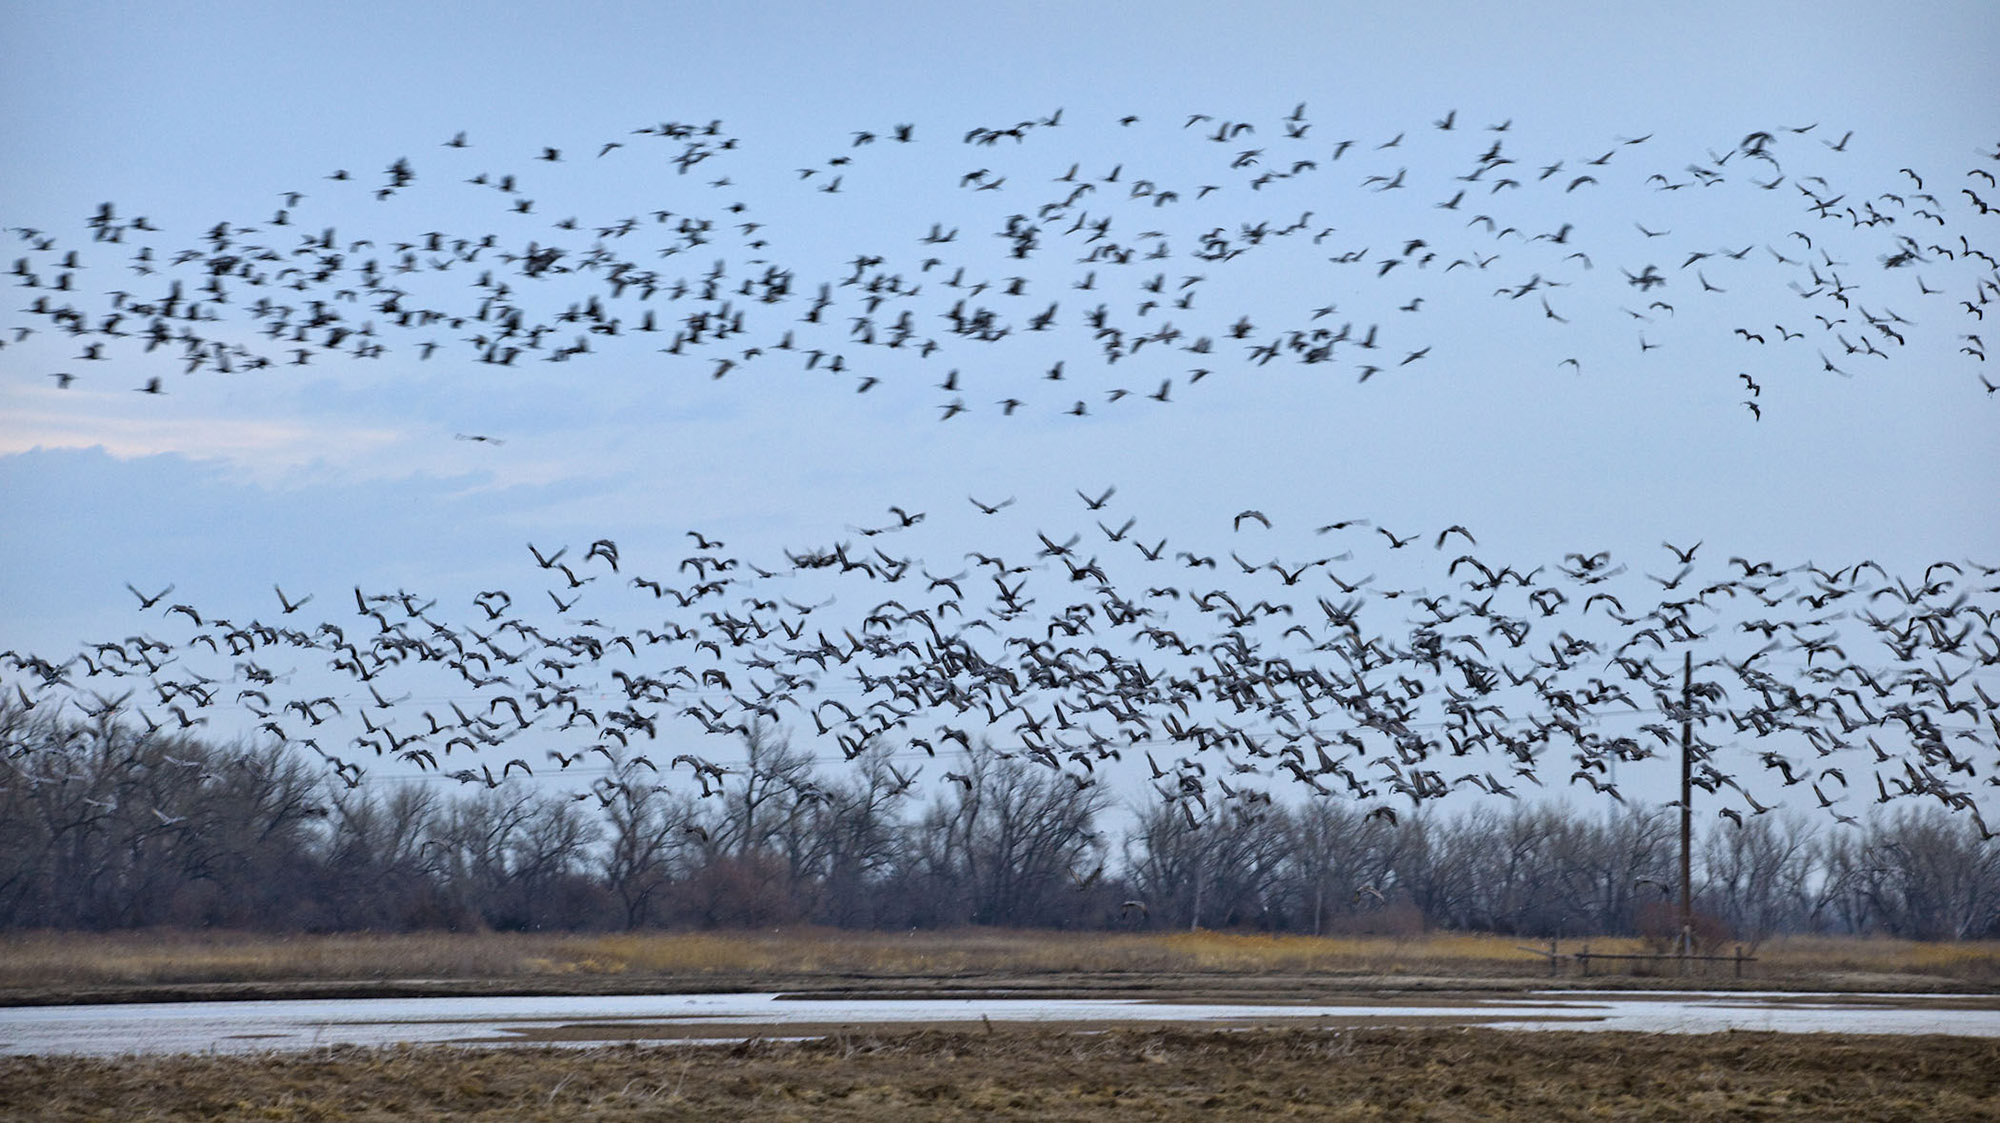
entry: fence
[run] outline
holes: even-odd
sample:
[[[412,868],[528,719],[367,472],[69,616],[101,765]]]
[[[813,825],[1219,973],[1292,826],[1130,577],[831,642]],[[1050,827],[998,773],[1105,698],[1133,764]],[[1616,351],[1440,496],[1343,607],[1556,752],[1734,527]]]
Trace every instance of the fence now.
[[[1587,942],[1580,951],[1561,953],[1557,941],[1552,939],[1547,949],[1516,945],[1520,950],[1543,957],[1547,962],[1549,975],[1554,978],[1564,974],[1568,965],[1573,965],[1580,976],[1589,977],[1593,972],[1593,965],[1606,961],[1629,964],[1624,973],[1634,975],[1666,974],[1664,970],[1649,970],[1648,967],[1663,967],[1668,964],[1678,965],[1680,975],[1690,975],[1707,969],[1696,967],[1701,964],[1724,963],[1731,965],[1733,978],[1744,978],[1745,965],[1757,963],[1757,956],[1747,954],[1739,943],[1731,955],[1699,955],[1677,952],[1655,953],[1620,953],[1592,952]]]

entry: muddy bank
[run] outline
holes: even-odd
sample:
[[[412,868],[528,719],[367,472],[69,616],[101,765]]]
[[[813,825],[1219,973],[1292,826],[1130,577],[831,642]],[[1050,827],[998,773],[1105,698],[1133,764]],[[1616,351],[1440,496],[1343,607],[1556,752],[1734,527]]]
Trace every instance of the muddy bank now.
[[[1917,1119],[1940,1123],[2000,1118],[2000,1042],[1985,1039],[1736,1033],[1681,1037],[1646,1034],[1516,1033],[1473,1028],[1202,1032],[1166,1027],[1089,1032],[997,1025],[968,1031],[857,1031],[808,1042],[747,1041],[701,1048],[633,1046],[468,1050],[452,1048],[332,1049],[309,1054],[122,1059],[0,1058],[0,1116],[26,1121],[88,1119],[595,1120],[868,1120],[1030,1119],[1060,1123],[1114,1119],[1277,1118],[1551,1121],[1575,1119],[1787,1121]]]

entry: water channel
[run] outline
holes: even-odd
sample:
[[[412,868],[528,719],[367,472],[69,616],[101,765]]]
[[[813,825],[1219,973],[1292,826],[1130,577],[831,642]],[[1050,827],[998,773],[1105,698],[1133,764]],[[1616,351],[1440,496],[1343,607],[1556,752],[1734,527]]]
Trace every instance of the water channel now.
[[[499,997],[162,1003],[0,1008],[0,1054],[23,1055],[296,1051],[336,1045],[455,1044],[471,1046],[737,1040],[749,1037],[804,1037],[1022,1022],[1090,1029],[1156,1023],[1223,1028],[1258,1026],[1484,1025],[1517,1030],[1569,1029],[1683,1033],[1735,1030],[2000,1036],[2000,996],[1604,990],[1533,992],[1509,995],[1362,995],[1308,1004],[1219,1004],[1107,998],[998,997],[854,999],[768,993],[557,997]]]

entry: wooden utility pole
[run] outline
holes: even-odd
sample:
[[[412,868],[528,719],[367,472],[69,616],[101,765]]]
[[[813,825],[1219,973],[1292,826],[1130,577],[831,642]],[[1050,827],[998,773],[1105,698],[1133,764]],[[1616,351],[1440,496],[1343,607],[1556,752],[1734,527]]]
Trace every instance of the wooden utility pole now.
[[[1692,716],[1692,650],[1684,652],[1683,711],[1681,735],[1680,858],[1680,953],[1682,957],[1682,973],[1686,975],[1689,964],[1687,957],[1692,954],[1693,912],[1691,874],[1693,721]]]

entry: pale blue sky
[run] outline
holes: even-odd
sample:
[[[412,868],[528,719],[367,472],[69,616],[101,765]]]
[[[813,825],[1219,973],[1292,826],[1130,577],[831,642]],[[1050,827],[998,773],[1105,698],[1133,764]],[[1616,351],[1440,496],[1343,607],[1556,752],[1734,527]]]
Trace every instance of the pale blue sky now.
[[[1770,328],[1811,318],[1766,247],[1810,258],[1787,233],[1808,223],[1793,185],[1756,193],[1742,161],[1722,188],[1656,192],[1645,173],[1681,178],[1757,130],[1780,130],[1779,160],[1854,200],[1914,190],[1899,168],[1916,169],[1950,210],[1949,234],[1994,246],[1996,222],[1956,194],[2000,139],[1999,10],[1988,4],[1762,4],[988,4],[595,5],[0,4],[0,95],[12,122],[0,142],[0,225],[45,231],[84,255],[90,299],[138,280],[83,228],[99,202],[153,219],[161,246],[193,245],[215,221],[262,227],[296,190],[298,229],[389,243],[436,229],[587,247],[589,227],[657,207],[686,211],[740,197],[782,258],[836,279],[857,252],[918,262],[932,221],[968,232],[941,251],[1012,271],[991,231],[1002,216],[1046,201],[1065,167],[1226,188],[1162,209],[1099,193],[1128,238],[1156,217],[1182,254],[1157,266],[1169,279],[1212,273],[1188,330],[1210,332],[1242,310],[1294,325],[1328,302],[1400,347],[1383,375],[1358,386],[1356,356],[1322,366],[1250,365],[1233,339],[1201,385],[1163,348],[1106,369],[1083,330],[1073,242],[1023,268],[1039,301],[1063,301],[1069,333],[984,348],[958,341],[931,361],[881,356],[879,388],[764,360],[714,380],[710,358],[675,360],[627,337],[573,363],[493,372],[453,344],[424,364],[403,335],[381,361],[323,358],[302,371],[185,375],[127,349],[96,363],[47,331],[0,350],[0,646],[53,653],[135,626],[126,581],[233,616],[270,612],[270,583],[332,602],[354,585],[446,595],[532,577],[522,544],[618,539],[627,556],[670,571],[695,527],[762,555],[847,537],[895,504],[932,513],[899,547],[956,573],[968,548],[1030,553],[1035,533],[1097,532],[1073,492],[1118,485],[1117,519],[1215,554],[1231,547],[1231,517],[1254,506],[1276,523],[1266,554],[1302,556],[1329,544],[1310,529],[1346,517],[1422,533],[1463,522],[1495,556],[1532,566],[1602,547],[1653,565],[1661,538],[1789,562],[2000,560],[2000,406],[1957,336],[1982,326],[1877,261],[1882,232],[1811,225],[1863,296],[1917,322],[1890,360],[1834,354],[1853,379],[1820,369],[1821,335],[1787,345]],[[1573,222],[1594,266],[1517,303],[1488,294],[1564,265],[1548,244],[1492,240],[1492,283],[1372,268],[1411,236],[1473,244],[1461,219],[1502,204],[1527,235]],[[1297,217],[1335,231],[1234,268],[1185,258],[1202,228]],[[741,147],[683,177],[634,128],[714,118]],[[1472,150],[1503,136],[1526,187],[1498,199],[1477,182],[1459,212],[1438,211]],[[1254,147],[1264,167],[1313,158],[1315,175],[1253,191],[1225,158]],[[519,173],[537,207],[522,217],[462,181],[473,172]],[[1442,583],[1448,555],[1380,557],[1383,584]],[[1041,119],[1061,107],[1061,126],[986,148],[961,142],[968,129]],[[1208,145],[1181,124],[1193,113],[1257,125],[1239,144]],[[1755,244],[1745,262],[1701,265],[1730,292],[1704,294],[1683,256]],[[383,204],[367,196],[391,161],[408,157],[419,184]],[[1663,313],[1619,276],[1650,264],[1672,279]],[[1981,271],[1956,260],[1913,271],[1970,295]],[[1362,180],[1401,169],[1420,187],[1386,199]],[[1002,192],[963,191],[959,177],[980,167],[1009,180]],[[1312,132],[1288,142],[1281,122],[1302,101]],[[913,144],[851,142],[913,122]],[[1366,248],[1370,266],[1332,266],[1330,253]],[[1076,372],[1060,389],[1040,376],[1058,358]],[[721,249],[660,267],[698,274]],[[980,519],[966,494],[1016,505]],[[1765,347],[1731,336],[1743,324],[1775,336]],[[1589,170],[1603,181],[1568,193],[1555,186]],[[15,292],[0,326],[30,323]],[[1532,306],[1545,295],[1571,322],[1554,323]],[[948,368],[962,368],[964,392],[937,389]],[[1739,370],[1762,386],[1753,420]],[[1140,399],[1170,377],[1171,403]],[[1144,262],[1115,275],[1130,294]],[[168,394],[130,392],[160,374]],[[730,187],[705,186],[727,159]],[[840,195],[809,190],[840,173]],[[971,412],[937,420],[956,396]]]

